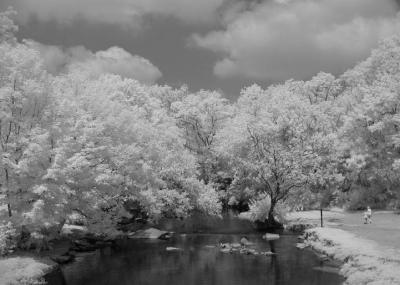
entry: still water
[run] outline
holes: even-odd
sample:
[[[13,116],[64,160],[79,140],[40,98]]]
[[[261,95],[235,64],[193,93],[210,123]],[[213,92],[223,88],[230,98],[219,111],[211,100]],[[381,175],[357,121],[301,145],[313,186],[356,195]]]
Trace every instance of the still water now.
[[[189,285],[250,285],[254,284],[333,285],[342,284],[343,278],[331,270],[324,270],[324,266],[314,253],[309,250],[298,250],[295,246],[297,236],[285,235],[278,240],[268,242],[262,239],[260,234],[254,234],[246,235],[249,240],[255,243],[253,248],[260,251],[273,251],[277,254],[273,256],[253,255],[242,255],[238,253],[221,253],[218,247],[211,247],[222,242],[238,242],[243,235],[233,234],[189,234],[187,235],[178,235],[170,241],[127,240],[117,249],[107,248],[85,256],[78,257],[76,262],[62,267],[60,271],[54,272],[47,277],[48,284],[53,285]],[[176,247],[182,249],[178,251],[167,251],[165,247]]]

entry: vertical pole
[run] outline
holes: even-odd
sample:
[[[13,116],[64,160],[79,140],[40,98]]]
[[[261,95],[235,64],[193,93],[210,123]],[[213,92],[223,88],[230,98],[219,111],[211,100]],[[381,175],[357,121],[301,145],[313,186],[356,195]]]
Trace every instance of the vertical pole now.
[[[5,168],[6,185],[6,188],[7,186],[6,191],[7,205],[8,213],[9,217],[12,217],[12,212],[11,207],[10,196],[9,175],[8,170],[9,169]]]
[[[323,227],[323,210],[324,209],[320,208],[320,213],[321,227]]]

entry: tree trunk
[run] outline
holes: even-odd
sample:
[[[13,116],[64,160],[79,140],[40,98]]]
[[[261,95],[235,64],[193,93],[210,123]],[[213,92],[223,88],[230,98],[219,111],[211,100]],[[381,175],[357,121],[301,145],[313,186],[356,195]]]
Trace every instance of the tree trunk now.
[[[6,186],[6,191],[7,205],[8,213],[9,217],[12,217],[12,213],[10,200],[10,196],[9,181],[9,175],[7,167],[5,170]]]
[[[268,212],[268,218],[263,221],[257,220],[256,219],[255,223],[257,230],[261,231],[265,231],[277,229],[282,229],[283,227],[283,225],[279,222],[275,220],[274,214],[274,210],[277,203],[278,202],[274,199],[271,199],[271,203],[270,208]]]
[[[270,208],[268,214],[268,222],[271,224],[277,223],[276,222],[274,215],[274,210],[276,205],[276,201],[273,199],[271,199],[271,203]]]
[[[7,204],[8,213],[9,217],[13,217],[12,216],[11,206],[9,202]]]
[[[283,226],[280,222],[276,221],[275,216],[274,218],[274,213],[275,207],[277,203],[278,202],[274,199],[271,199],[271,205],[268,214],[268,220],[267,222],[269,227],[274,228],[282,228]]]

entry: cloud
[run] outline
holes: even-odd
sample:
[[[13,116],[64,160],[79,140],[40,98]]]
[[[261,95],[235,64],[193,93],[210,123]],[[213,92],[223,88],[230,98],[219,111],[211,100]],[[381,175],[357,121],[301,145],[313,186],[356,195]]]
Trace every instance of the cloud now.
[[[34,41],[28,40],[27,44],[39,51],[43,59],[46,70],[53,74],[78,70],[85,72],[95,77],[105,73],[111,73],[120,75],[127,78],[133,78],[143,83],[152,84],[162,76],[161,71],[148,60],[140,56],[131,54],[122,48],[118,47],[110,47],[108,50],[93,52],[82,46],[64,48],[57,46],[44,45]]]
[[[137,28],[141,26],[143,17],[148,16],[156,16],[173,17],[186,23],[208,23],[216,19],[218,9],[225,0],[1,0],[5,2],[2,6],[12,5],[18,12],[20,21],[27,22],[32,15],[43,21],[54,20],[63,24],[67,24],[79,18],[92,22],[99,23],[114,24]]]
[[[368,55],[371,49],[376,46],[379,40],[392,34],[400,32],[400,20],[397,14],[398,8],[396,0],[274,0],[269,1],[240,1],[226,10],[223,19],[223,29],[210,32],[204,35],[194,34],[190,41],[191,45],[210,50],[220,55],[220,59],[216,63],[214,67],[214,73],[221,78],[236,77],[243,77],[259,80],[284,80],[289,78],[304,79],[322,70],[327,72],[340,73]]]

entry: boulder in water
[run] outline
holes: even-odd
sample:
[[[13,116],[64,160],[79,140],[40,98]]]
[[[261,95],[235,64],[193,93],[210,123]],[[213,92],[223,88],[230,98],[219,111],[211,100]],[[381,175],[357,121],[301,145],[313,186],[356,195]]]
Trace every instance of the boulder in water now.
[[[220,247],[223,248],[231,248],[231,245],[228,243],[220,243]]]
[[[248,253],[253,255],[257,255],[259,253],[254,249],[248,249]]]
[[[138,239],[167,239],[171,238],[172,234],[171,232],[159,230],[155,228],[148,228],[150,229],[143,230],[139,230],[133,233],[128,234],[129,238]]]
[[[221,247],[220,252],[225,253],[231,253],[232,251],[232,249],[230,248],[222,248]]]
[[[75,256],[72,254],[67,254],[63,255],[54,255],[50,256],[50,259],[59,264],[65,264],[70,262],[74,260]]]
[[[265,251],[267,252],[261,252],[261,254],[268,256],[274,255],[276,254],[270,251]]]
[[[249,246],[255,244],[251,242],[245,237],[242,237],[240,241],[241,245],[245,246]]]
[[[83,226],[73,225],[68,224],[64,224],[61,230],[61,234],[64,235],[79,237],[83,237],[88,231],[87,227]]]
[[[305,248],[309,246],[303,243],[297,243],[296,246],[296,248],[300,249],[304,249]]]
[[[276,240],[280,238],[279,234],[266,233],[266,234],[262,236],[263,239],[268,240]]]
[[[249,249],[243,248],[241,249],[240,250],[240,254],[244,254],[248,255],[252,253],[248,250]]]
[[[182,251],[183,249],[175,247],[166,247],[166,250],[169,251]]]

